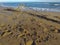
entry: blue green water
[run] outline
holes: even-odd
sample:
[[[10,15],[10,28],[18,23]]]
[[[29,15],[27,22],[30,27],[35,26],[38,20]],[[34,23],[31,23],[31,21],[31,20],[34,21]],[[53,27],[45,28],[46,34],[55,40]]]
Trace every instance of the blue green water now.
[[[10,3],[6,2],[2,2],[1,1],[0,6],[10,6],[17,7],[19,3],[20,4],[23,4],[27,7],[40,8],[40,9],[43,8],[48,10],[49,9],[54,9],[58,11],[60,11],[60,2],[8,2]],[[38,10],[39,10],[39,9],[38,8]]]

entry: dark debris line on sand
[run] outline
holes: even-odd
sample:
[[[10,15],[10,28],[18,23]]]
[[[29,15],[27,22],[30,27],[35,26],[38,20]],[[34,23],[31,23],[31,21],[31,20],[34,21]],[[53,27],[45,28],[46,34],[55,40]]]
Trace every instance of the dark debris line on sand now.
[[[55,19],[48,18],[44,16],[39,15],[27,12],[25,12],[33,16],[35,16],[39,18],[45,19],[49,21],[55,22],[59,24],[60,24],[60,21],[54,20]],[[11,9],[6,9],[5,10],[10,11],[19,12],[17,10]]]
[[[26,12],[29,14],[33,16],[35,16],[39,18],[45,19],[49,21],[55,22],[59,24],[60,24],[60,21],[59,21],[52,19],[48,18],[44,16],[39,15],[30,13]]]

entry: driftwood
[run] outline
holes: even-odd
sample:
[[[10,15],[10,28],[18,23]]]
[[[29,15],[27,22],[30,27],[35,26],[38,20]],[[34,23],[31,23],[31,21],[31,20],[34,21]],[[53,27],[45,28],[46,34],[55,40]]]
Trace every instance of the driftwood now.
[[[20,11],[10,8],[5,9],[3,10],[15,12],[19,12]]]

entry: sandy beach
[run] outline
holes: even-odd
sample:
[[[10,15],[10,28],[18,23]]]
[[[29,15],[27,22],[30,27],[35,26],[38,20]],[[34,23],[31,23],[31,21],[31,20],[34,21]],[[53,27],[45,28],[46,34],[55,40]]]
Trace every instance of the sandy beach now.
[[[60,45],[60,12],[50,12],[42,11],[44,12],[40,11],[36,11],[32,10],[27,11],[25,10],[26,11],[19,10],[8,8],[0,7],[0,45]]]

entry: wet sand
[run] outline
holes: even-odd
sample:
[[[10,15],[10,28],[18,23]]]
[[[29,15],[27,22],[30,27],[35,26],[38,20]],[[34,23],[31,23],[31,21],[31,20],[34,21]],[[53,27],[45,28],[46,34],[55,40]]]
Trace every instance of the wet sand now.
[[[10,9],[5,8],[1,8],[0,6],[0,45],[60,45],[60,13],[58,12],[45,12],[39,11],[39,12],[31,10],[27,11],[23,11],[19,10],[21,11],[11,9],[9,8]]]

